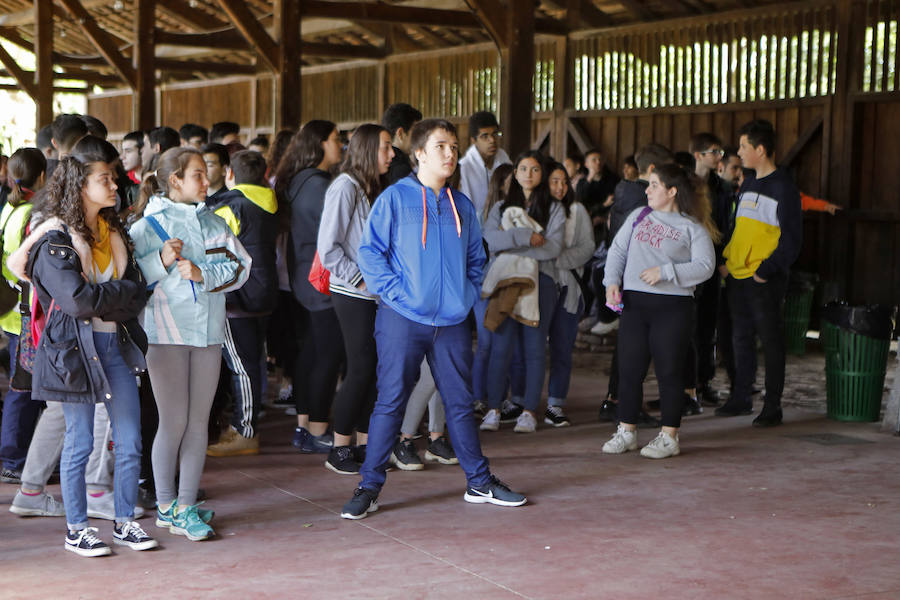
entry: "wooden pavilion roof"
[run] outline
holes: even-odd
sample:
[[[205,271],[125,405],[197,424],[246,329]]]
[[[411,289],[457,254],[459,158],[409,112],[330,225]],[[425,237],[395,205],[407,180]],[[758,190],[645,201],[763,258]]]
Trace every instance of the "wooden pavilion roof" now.
[[[475,8],[483,7],[485,0],[402,0],[390,2],[366,2],[354,0],[303,0],[301,11],[301,65],[314,65],[461,46],[492,40],[477,17]],[[235,27],[222,6],[242,3],[269,31],[273,26],[274,0],[156,0],[156,66],[159,82],[210,78],[266,71],[258,53]],[[130,57],[134,46],[135,0],[56,0],[53,6],[54,65],[73,78],[104,87],[122,86],[123,82],[117,72],[100,53],[88,33],[93,19],[101,35],[124,57]],[[778,0],[535,0],[535,32],[561,35],[581,29],[603,28],[779,4]],[[26,49],[33,50],[35,10],[33,0],[0,0],[0,36]],[[488,0],[499,9],[504,9],[501,0]]]

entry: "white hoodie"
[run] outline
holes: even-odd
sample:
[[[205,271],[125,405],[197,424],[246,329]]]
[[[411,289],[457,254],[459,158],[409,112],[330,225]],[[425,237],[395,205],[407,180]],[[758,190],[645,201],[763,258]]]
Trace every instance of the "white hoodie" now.
[[[485,220],[484,209],[489,189],[490,178],[497,167],[503,164],[511,164],[509,157],[503,149],[498,149],[492,167],[487,168],[477,148],[473,143],[469,148],[460,162],[460,189],[474,204],[479,220],[479,224],[483,225]]]

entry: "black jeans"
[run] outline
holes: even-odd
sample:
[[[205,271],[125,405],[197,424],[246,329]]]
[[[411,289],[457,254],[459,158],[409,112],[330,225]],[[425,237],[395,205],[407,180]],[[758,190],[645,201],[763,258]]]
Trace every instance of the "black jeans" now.
[[[706,387],[715,375],[716,334],[721,278],[717,270],[710,279],[697,286],[695,294],[695,324],[692,342],[692,353],[688,357],[694,361],[686,375],[685,388]]]
[[[295,306],[295,327],[298,337],[303,340],[295,361],[293,384],[295,403],[298,415],[308,415],[311,422],[328,422],[340,367],[345,357],[343,340],[340,334],[340,328],[334,308],[313,312],[309,312],[298,303]]]
[[[761,284],[751,278],[737,280],[729,276],[728,285],[728,298],[733,330],[733,346],[736,369],[732,402],[739,407],[750,406],[752,387],[756,376],[757,362],[756,335],[761,339],[765,356],[765,370],[766,406],[780,407],[784,387],[785,367],[784,324],[782,311],[788,277],[779,275]]]
[[[677,296],[627,291],[623,295],[624,310],[621,317],[618,338],[619,395],[618,416],[622,423],[636,424],[643,399],[643,383],[652,357],[659,388],[662,426],[680,427],[684,390],[684,363],[693,329],[694,298],[690,296]]]
[[[332,293],[332,302],[336,313],[347,354],[347,374],[335,399],[333,408],[335,433],[350,436],[354,430],[366,434],[376,396],[376,377],[377,355],[374,335],[375,319],[377,306],[373,300],[366,300],[337,293]]]

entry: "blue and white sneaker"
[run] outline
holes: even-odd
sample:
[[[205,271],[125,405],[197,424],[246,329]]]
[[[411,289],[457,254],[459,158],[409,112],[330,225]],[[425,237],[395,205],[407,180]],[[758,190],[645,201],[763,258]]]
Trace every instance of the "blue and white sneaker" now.
[[[97,537],[98,529],[94,527],[87,527],[76,531],[68,531],[65,542],[65,549],[81,556],[91,557],[103,556],[111,554],[111,548]]]
[[[487,503],[494,504],[499,506],[514,507],[524,505],[527,501],[526,497],[519,493],[513,491],[492,474],[490,480],[486,485],[479,488],[468,487],[464,495],[464,501],[478,504]]]
[[[327,432],[319,436],[312,435],[308,430],[302,427],[296,427],[291,444],[302,453],[330,453],[333,446],[333,433]]]
[[[113,539],[114,543],[127,546],[136,551],[142,551],[158,547],[158,542],[143,531],[139,524],[135,520],[121,525],[117,524],[114,527]]]

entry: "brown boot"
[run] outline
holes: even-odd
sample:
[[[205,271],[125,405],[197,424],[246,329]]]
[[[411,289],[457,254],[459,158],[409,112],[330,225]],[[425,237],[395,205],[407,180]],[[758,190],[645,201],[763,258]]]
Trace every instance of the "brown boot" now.
[[[219,441],[215,444],[209,445],[207,449],[207,455],[214,457],[238,456],[243,455],[255,455],[259,453],[259,437],[247,438],[243,436],[233,427],[229,427],[220,437]]]

